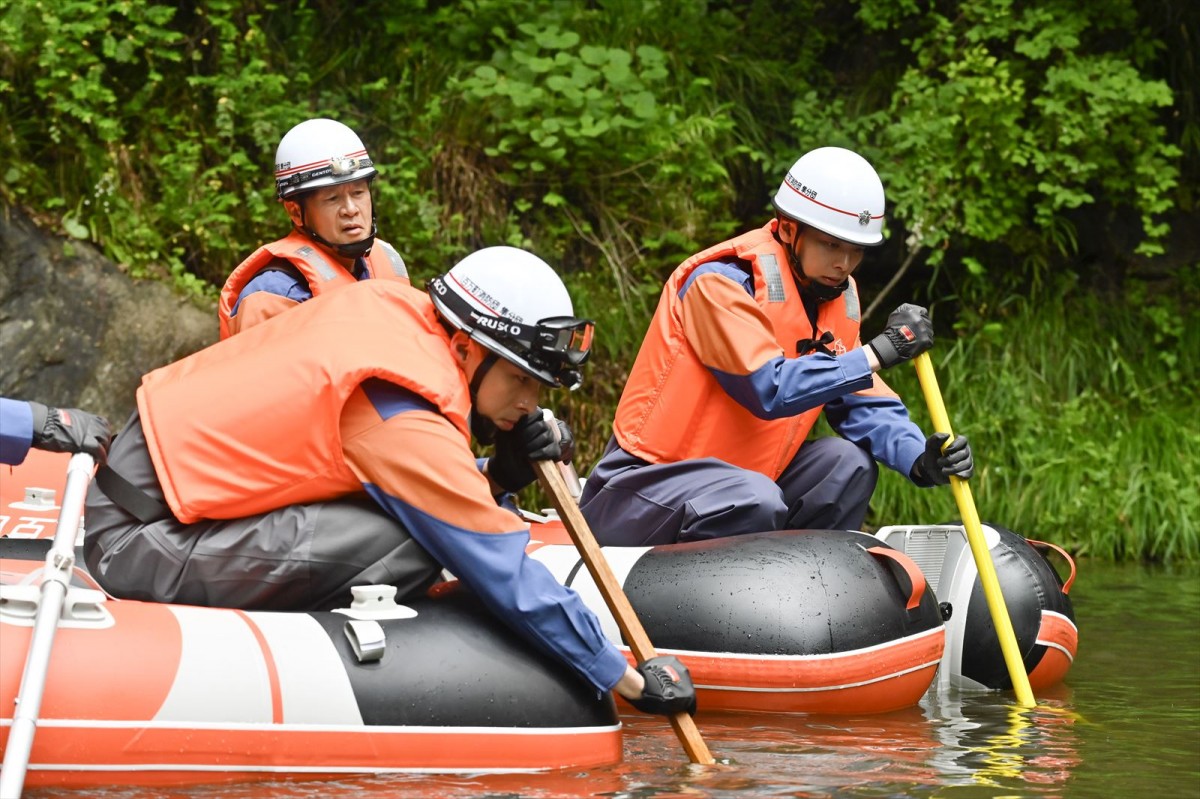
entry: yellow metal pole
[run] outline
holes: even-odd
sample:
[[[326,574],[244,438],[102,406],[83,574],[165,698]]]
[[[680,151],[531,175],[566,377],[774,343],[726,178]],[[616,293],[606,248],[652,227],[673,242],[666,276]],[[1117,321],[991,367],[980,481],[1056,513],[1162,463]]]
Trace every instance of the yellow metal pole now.
[[[1036,705],[1023,660],[1020,654],[1010,618],[983,532],[968,482],[956,476],[950,476],[950,485],[962,519],[1000,645],[1019,704],[1025,707],[1032,707]],[[928,352],[919,355],[913,360],[928,407],[935,431],[949,434],[946,445],[953,441],[954,436]]]

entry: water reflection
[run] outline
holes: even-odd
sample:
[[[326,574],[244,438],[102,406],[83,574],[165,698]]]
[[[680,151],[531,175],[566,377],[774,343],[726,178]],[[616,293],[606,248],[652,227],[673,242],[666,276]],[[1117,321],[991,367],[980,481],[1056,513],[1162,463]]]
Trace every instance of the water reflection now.
[[[975,697],[926,697],[926,710],[940,744],[931,764],[937,768],[941,784],[948,786],[985,786],[996,788],[1029,783],[1042,787],[1064,785],[1080,762],[1079,743],[1074,727],[1078,718],[1065,702],[1044,695],[1038,698],[1038,706],[1029,710],[1008,702],[997,702],[994,696],[980,695]]]
[[[991,693],[967,697],[958,693],[942,697],[928,696],[918,708],[886,715],[855,718],[796,717],[747,726],[744,718],[732,717],[720,725],[710,720],[701,725],[715,750],[730,757],[732,770],[695,777],[689,787],[704,789],[704,796],[732,796],[749,792],[757,796],[936,796],[1059,795],[1081,760],[1074,726],[1077,719],[1061,700],[1050,700],[1029,711]]]

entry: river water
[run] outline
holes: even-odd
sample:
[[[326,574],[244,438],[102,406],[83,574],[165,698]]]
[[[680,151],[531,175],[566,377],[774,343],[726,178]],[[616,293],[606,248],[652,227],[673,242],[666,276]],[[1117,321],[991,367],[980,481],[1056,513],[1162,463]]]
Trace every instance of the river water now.
[[[888,715],[851,717],[701,714],[696,721],[719,765],[712,767],[689,766],[669,725],[652,717],[626,715],[624,762],[604,769],[516,775],[392,775],[317,782],[272,782],[176,789],[28,790],[26,798],[103,799],[346,799],[362,797],[494,798],[509,797],[797,797],[1145,797],[1149,799],[1200,799],[1200,567],[1175,568],[1083,562],[1072,593],[1080,637],[1078,657],[1065,684],[1039,697],[1036,709],[1019,709],[1010,693],[927,695],[919,707]]]

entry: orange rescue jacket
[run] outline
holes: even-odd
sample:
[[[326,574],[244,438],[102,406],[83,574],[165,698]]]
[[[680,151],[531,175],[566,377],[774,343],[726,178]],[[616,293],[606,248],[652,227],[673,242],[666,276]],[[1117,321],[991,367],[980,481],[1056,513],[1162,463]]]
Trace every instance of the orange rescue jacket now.
[[[232,335],[230,319],[241,292],[258,273],[275,259],[285,259],[303,275],[314,298],[330,289],[358,282],[350,272],[301,231],[293,230],[288,236],[259,248],[233,270],[222,289],[218,309],[220,336],[224,340]],[[405,263],[397,251],[387,242],[377,239],[365,261],[369,278],[397,280],[407,284],[410,280]]]
[[[301,305],[266,325],[258,325],[145,376],[136,396],[148,447],[167,502],[179,521],[239,518],[294,504],[320,501],[362,491],[362,486],[344,462],[339,425],[342,408],[355,388],[373,376],[405,387],[429,401],[460,430],[469,447],[469,387],[450,350],[449,338],[425,292],[391,281],[363,281]]]
[[[770,420],[756,417],[726,393],[686,340],[682,326],[680,289],[699,265],[715,261],[742,259],[752,264],[755,300],[769,318],[776,340],[787,358],[797,357],[797,341],[831,332],[835,338],[829,348],[837,355],[859,345],[859,297],[852,277],[844,294],[819,306],[816,335],[811,328],[785,249],[774,237],[776,221],[712,247],[684,261],[669,278],[618,405],[613,427],[618,444],[626,451],[654,464],[710,457],[777,479],[794,457],[824,406],[817,406],[794,417]],[[874,387],[863,393],[893,393],[877,379]]]

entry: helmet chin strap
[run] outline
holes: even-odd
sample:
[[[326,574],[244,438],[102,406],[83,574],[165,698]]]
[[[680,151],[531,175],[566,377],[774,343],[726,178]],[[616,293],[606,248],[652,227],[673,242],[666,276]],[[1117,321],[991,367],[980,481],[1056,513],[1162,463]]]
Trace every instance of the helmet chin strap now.
[[[776,228],[774,235],[787,252],[790,266],[800,288],[801,296],[819,303],[830,301],[840,296],[849,286],[849,278],[836,285],[829,286],[811,279],[804,272],[795,247],[795,239],[790,243],[782,241]]]
[[[371,232],[367,237],[360,241],[347,244],[334,244],[321,236],[307,224],[304,202],[300,202],[301,220],[301,225],[303,232],[316,242],[345,258],[352,259],[368,256],[373,246],[377,233],[376,214],[372,205],[372,220]]]
[[[469,394],[472,405],[472,410],[469,421],[471,433],[476,440],[485,445],[493,443],[496,433],[498,429],[490,419],[474,411],[480,386],[487,373],[497,363],[498,355],[487,350],[487,355],[477,368],[469,384]]]
[[[829,286],[809,279],[801,273],[794,264],[793,268],[798,272],[801,295],[814,300],[819,303],[833,300],[840,296],[848,287],[849,283],[848,279],[834,286]]]

